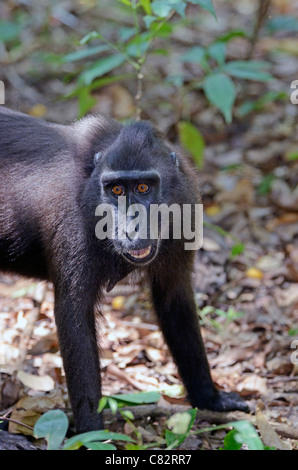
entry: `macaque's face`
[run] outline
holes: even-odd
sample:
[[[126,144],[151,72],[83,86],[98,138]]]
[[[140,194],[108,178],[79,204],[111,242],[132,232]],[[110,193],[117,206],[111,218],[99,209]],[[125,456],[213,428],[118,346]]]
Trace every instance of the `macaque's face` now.
[[[164,143],[162,139],[151,135],[147,127],[145,133],[136,126],[136,142],[131,143],[131,137],[123,135],[115,144],[106,151],[95,156],[96,170],[96,182],[101,195],[101,203],[108,206],[109,216],[97,224],[96,233],[97,237],[101,238],[100,230],[107,230],[109,234],[110,246],[127,261],[135,265],[145,265],[151,262],[157,255],[163,242],[162,237],[162,224],[169,227],[172,222],[167,208],[174,202],[179,202],[179,168],[178,157]],[[160,210],[161,204],[166,212],[165,219],[163,219]],[[98,208],[97,215],[105,216],[104,212]]]
[[[102,173],[100,180],[104,202],[110,205],[114,212],[114,233],[111,239],[115,250],[123,256],[127,261],[136,265],[142,265],[147,264],[154,259],[157,254],[159,245],[159,233],[158,218],[153,220],[154,215],[151,210],[158,204],[160,192],[160,177],[158,171],[141,171],[137,170],[125,171],[106,171]]]

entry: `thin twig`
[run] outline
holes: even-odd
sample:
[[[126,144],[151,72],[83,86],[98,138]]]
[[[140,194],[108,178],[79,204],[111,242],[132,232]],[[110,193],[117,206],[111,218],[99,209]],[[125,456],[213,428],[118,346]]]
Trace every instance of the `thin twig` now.
[[[30,426],[21,422],[5,416],[0,416],[0,421],[6,421],[11,422],[16,424],[27,428],[31,430],[32,432],[33,430],[34,429]]]

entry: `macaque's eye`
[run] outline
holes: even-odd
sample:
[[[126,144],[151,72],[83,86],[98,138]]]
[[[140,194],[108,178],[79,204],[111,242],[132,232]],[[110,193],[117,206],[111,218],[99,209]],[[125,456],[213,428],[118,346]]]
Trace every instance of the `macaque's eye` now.
[[[118,197],[124,195],[125,192],[123,187],[119,185],[115,185],[112,189],[113,194]]]
[[[138,191],[136,192],[143,193],[147,193],[149,191],[150,187],[146,184],[142,183],[143,184],[139,184],[136,189]]]

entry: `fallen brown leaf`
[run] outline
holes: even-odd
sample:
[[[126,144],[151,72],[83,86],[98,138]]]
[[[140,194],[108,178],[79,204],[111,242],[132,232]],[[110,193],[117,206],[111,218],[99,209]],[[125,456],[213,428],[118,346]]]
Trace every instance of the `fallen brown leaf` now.
[[[241,393],[241,396],[249,396],[257,394],[258,395],[263,395],[267,394],[267,381],[266,379],[261,377],[256,374],[251,374],[248,376],[244,378],[236,387],[237,391]]]
[[[65,406],[63,399],[61,390],[57,389],[45,396],[45,395],[31,397],[27,396],[22,398],[16,403],[10,416],[10,419],[27,425],[33,428],[36,422],[43,413],[53,409],[63,409]],[[9,432],[14,433],[19,433],[29,435],[33,435],[31,430],[14,422],[10,421],[9,424]]]
[[[47,392],[53,390],[55,386],[55,382],[54,381],[49,375],[41,376],[36,375],[25,372],[21,370],[17,372],[17,377],[24,385],[33,390]]]
[[[256,417],[256,425],[260,432],[261,438],[265,446],[272,447],[278,450],[292,450],[292,446],[291,446],[290,442],[286,442],[281,439],[273,428],[268,420],[264,414],[259,410],[258,411]]]

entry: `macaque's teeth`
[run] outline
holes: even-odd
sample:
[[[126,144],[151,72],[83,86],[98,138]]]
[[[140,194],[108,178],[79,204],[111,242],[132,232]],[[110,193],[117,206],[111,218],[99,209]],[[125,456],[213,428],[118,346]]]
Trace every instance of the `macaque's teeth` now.
[[[149,247],[139,250],[132,250],[127,252],[131,255],[130,256],[136,259],[143,259],[150,255],[151,251],[151,244]]]

